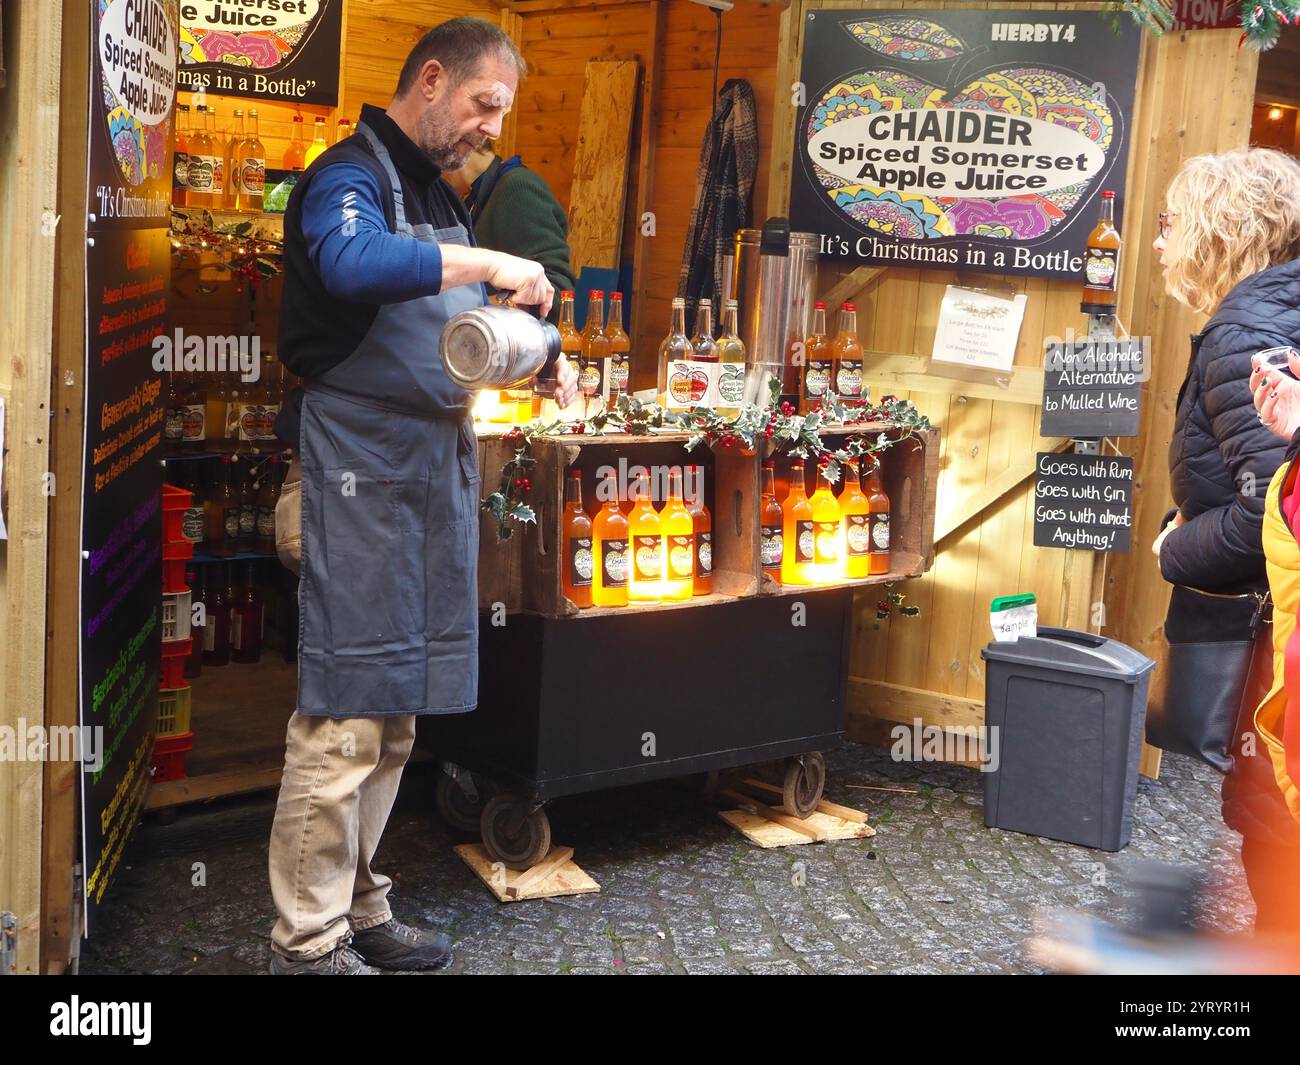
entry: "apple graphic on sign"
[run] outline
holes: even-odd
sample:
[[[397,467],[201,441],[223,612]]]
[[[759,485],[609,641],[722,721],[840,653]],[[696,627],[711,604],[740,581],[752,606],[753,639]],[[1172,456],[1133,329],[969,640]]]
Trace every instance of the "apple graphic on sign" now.
[[[887,237],[914,240],[967,236],[1009,240],[1036,239],[1066,220],[1106,165],[1116,126],[1104,89],[1044,64],[1018,64],[972,71],[985,49],[968,50],[961,39],[937,23],[906,17],[883,17],[843,23],[843,28],[867,48],[909,67],[908,72],[884,68],[863,70],[839,79],[809,108],[806,130],[808,161],[832,203],[864,229]],[[865,157],[876,148],[895,149],[889,161]],[[920,74],[946,70],[949,77],[929,80]]]

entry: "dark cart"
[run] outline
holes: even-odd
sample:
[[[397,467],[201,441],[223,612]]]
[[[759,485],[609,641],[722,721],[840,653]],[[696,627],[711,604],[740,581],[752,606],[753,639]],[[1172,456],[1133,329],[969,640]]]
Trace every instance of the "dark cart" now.
[[[487,853],[510,868],[527,869],[550,850],[550,827],[543,805],[552,798],[786,758],[784,804],[793,815],[807,816],[820,800],[825,777],[822,751],[839,746],[844,736],[846,673],[853,590],[842,587],[696,606],[557,619],[512,614],[499,627],[482,618],[480,707],[470,714],[420,718],[420,743],[450,765],[437,786],[440,812],[456,828],[481,831]]]

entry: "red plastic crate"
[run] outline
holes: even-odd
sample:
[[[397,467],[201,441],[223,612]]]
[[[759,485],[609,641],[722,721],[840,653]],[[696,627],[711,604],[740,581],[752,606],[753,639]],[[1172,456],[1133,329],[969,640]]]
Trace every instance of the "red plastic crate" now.
[[[191,590],[187,584],[185,574],[189,558],[166,559],[162,563],[163,572],[162,583],[162,590],[164,594],[173,594]],[[193,545],[189,544],[191,551]]]
[[[179,561],[183,562],[193,558],[194,550],[194,543],[183,537],[178,541],[164,542],[162,546],[162,558],[166,561]]]
[[[184,779],[186,775],[186,753],[192,749],[193,741],[193,732],[187,732],[176,735],[156,737],[152,762],[153,770],[153,781],[158,782]]]
[[[165,545],[173,544],[184,539],[182,528],[184,512],[190,507],[192,492],[164,483],[162,500],[163,526],[163,541]],[[164,558],[170,557],[164,552]]]
[[[162,647],[160,688],[171,689],[184,687],[184,667],[187,656],[191,653],[193,637],[187,639],[164,641]]]

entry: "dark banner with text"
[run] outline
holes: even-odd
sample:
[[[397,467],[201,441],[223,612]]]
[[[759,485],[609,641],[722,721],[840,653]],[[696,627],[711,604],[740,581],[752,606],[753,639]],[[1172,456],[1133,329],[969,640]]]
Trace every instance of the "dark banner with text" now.
[[[192,91],[204,90],[221,95],[331,106],[338,105],[342,15],[342,0],[180,0],[181,88]]]
[[[821,255],[876,265],[1068,278],[1081,276],[1086,238],[1099,216],[1100,191],[1114,189],[1120,216],[1141,30],[1130,21],[1082,10],[821,10],[806,12],[790,207],[792,229],[819,234]]]

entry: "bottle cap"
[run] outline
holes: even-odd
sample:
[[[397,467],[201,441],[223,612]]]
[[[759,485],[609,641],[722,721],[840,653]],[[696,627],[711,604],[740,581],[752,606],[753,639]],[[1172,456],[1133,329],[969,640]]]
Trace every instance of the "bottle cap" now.
[[[1113,199],[1115,194],[1112,190],[1105,190],[1101,193],[1102,199]]]
[[[294,114],[291,120],[295,123],[302,123],[304,120],[302,114]]]
[[[573,290],[562,290],[560,294],[562,299],[565,298],[572,298],[574,294]]]
[[[845,311],[856,311],[856,304],[852,302],[846,302],[842,304],[841,309]]]
[[[774,469],[775,465],[772,460],[767,460],[762,463],[763,469]]]
[[[614,300],[621,301],[623,297],[623,293],[619,291],[614,291],[609,293],[609,299]]]
[[[814,309],[821,309],[825,310],[826,306],[825,302],[821,300],[817,300],[814,304]]]
[[[605,294],[603,290],[593,289],[589,291],[589,300],[599,299],[603,299]]]

